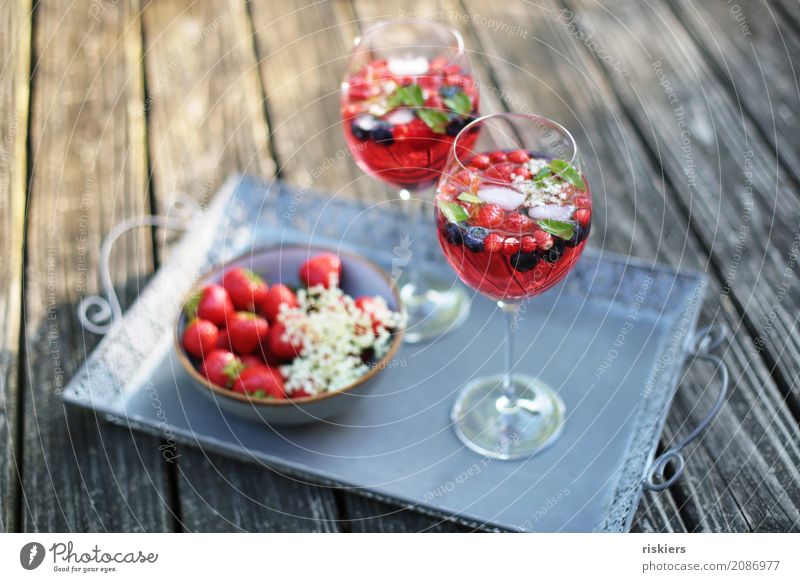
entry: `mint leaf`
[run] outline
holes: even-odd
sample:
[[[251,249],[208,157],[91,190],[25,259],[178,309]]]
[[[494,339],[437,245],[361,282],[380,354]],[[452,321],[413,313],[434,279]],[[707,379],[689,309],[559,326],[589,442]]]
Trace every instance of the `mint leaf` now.
[[[223,367],[223,373],[229,378],[228,387],[236,380],[241,372],[245,369],[245,365],[238,359],[240,358],[235,358]]]
[[[472,109],[472,103],[468,96],[463,92],[459,92],[451,97],[445,98],[443,101],[447,107],[456,113],[462,116],[465,116],[471,113]]]
[[[581,190],[585,190],[585,184],[582,178],[576,169],[564,160],[556,159],[550,162],[549,166],[553,173],[570,182],[572,185]]]
[[[389,108],[393,108],[402,106],[411,107],[419,107],[423,106],[425,101],[421,87],[415,83],[411,85],[397,87],[389,96],[387,100],[387,104]]]
[[[468,192],[462,192],[458,197],[459,200],[466,202],[479,204],[483,204],[485,201],[476,195]]]
[[[202,290],[198,290],[191,295],[191,296],[184,307],[184,312],[189,320],[193,320],[197,318],[197,311],[202,294]]]
[[[540,183],[552,175],[551,169],[549,167],[545,167],[540,170],[533,178],[535,182]]]
[[[420,119],[424,122],[436,133],[443,134],[446,132],[446,128],[448,121],[447,115],[440,111],[432,109],[418,109],[417,113]]]
[[[540,228],[554,236],[567,240],[572,239],[574,232],[574,227],[572,223],[550,219],[542,219],[537,221]]]
[[[456,223],[469,219],[469,215],[463,207],[456,203],[452,202],[440,201],[438,203],[439,208],[449,222]]]

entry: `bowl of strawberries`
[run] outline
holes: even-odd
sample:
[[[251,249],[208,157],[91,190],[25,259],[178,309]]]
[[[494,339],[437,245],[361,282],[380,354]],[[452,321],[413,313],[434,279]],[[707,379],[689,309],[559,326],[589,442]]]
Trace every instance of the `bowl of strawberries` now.
[[[358,397],[372,385],[380,372],[388,367],[401,344],[405,320],[401,299],[384,270],[370,261],[353,253],[329,251],[320,247],[297,245],[254,250],[206,273],[198,281],[184,303],[175,328],[175,348],[180,361],[196,387],[226,411],[273,424],[302,424],[332,417],[356,405]]]

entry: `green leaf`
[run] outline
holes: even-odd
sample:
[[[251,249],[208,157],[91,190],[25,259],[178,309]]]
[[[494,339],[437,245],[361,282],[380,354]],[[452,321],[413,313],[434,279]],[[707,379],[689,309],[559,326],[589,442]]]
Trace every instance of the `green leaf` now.
[[[440,201],[438,203],[439,208],[449,222],[456,223],[464,221],[468,219],[469,215],[465,209],[459,204],[452,202]]]
[[[424,122],[436,133],[443,134],[446,132],[446,128],[448,121],[447,115],[441,111],[433,109],[420,109],[416,111],[420,118]]]
[[[472,109],[472,103],[468,96],[463,92],[459,92],[451,97],[445,98],[443,101],[447,107],[456,113],[462,116],[465,116],[471,113]]]
[[[202,290],[196,290],[191,296],[184,307],[184,312],[189,320],[193,320],[197,318],[197,311],[202,294]]]
[[[260,284],[264,283],[264,280],[256,273],[249,269],[243,268],[242,270],[248,280],[254,283]]]
[[[223,367],[223,372],[229,379],[229,386],[237,379],[239,375],[246,367],[239,358],[235,358]]]
[[[552,173],[550,167],[545,167],[540,170],[534,177],[534,181],[540,183],[547,179],[547,178],[551,177]]]
[[[479,204],[483,204],[485,201],[476,195],[468,192],[462,192],[458,197],[459,200],[466,202]]]
[[[555,159],[550,162],[550,168],[553,173],[570,182],[572,185],[581,190],[585,190],[585,184],[580,174],[575,168],[565,161],[560,159]]]
[[[425,99],[421,87],[416,84],[397,87],[389,96],[387,100],[387,104],[389,108],[393,108],[402,106],[411,107],[423,107]]]
[[[252,395],[256,398],[263,398],[266,396],[266,392],[263,390],[256,390]]]
[[[541,229],[553,235],[563,239],[568,240],[572,238],[574,233],[574,227],[572,223],[550,219],[542,219],[537,221]]]

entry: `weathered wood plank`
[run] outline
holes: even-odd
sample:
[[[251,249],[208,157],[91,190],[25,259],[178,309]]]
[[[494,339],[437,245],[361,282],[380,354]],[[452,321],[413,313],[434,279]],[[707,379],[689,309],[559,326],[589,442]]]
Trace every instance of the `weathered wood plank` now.
[[[594,2],[573,2],[574,11],[581,16],[575,27],[621,58],[630,72],[629,76],[609,75],[608,79],[626,110],[635,120],[651,150],[658,155],[666,177],[674,187],[685,213],[694,219],[694,230],[711,255],[713,271],[724,280],[720,301],[732,301],[743,315],[742,332],[748,332],[765,358],[795,415],[800,417],[800,385],[793,381],[800,373],[800,334],[796,333],[800,294],[792,291],[800,240],[800,198],[795,194],[799,184],[777,163],[773,149],[747,115],[743,115],[734,96],[722,85],[674,12],[658,5],[629,4],[608,8]]]
[[[169,527],[165,462],[161,459],[158,440],[108,426],[92,413],[65,408],[57,395],[100,338],[81,330],[75,310],[83,295],[98,292],[96,265],[101,238],[121,219],[147,212],[141,51],[137,2],[121,3],[104,12],[94,12],[98,5],[88,0],[66,3],[56,0],[37,2],[34,35],[30,138],[31,163],[25,283],[25,336],[23,474],[23,529],[49,531],[163,531]],[[112,275],[123,305],[129,304],[152,265],[149,237],[140,235],[121,240],[113,256]]]
[[[686,532],[687,528],[680,514],[680,510],[671,495],[658,495],[651,492],[646,492],[638,507],[630,531],[642,533]]]
[[[26,146],[29,103],[30,37],[30,2],[26,0],[9,0],[0,3],[0,10],[5,16],[0,32],[0,81],[0,257],[4,257],[0,265],[0,533],[17,530],[21,525],[15,522],[17,505],[21,500],[19,496],[17,456],[20,452],[17,441],[19,385],[18,381],[20,350],[23,247],[27,178],[27,157]]]
[[[265,119],[250,23],[245,4],[235,0],[198,3],[150,2],[143,13],[147,80],[148,140],[153,173],[153,187],[157,207],[162,210],[168,206],[173,192],[182,191],[201,199],[211,195],[228,173],[240,171],[268,177],[274,174],[275,165],[270,156],[269,129]],[[328,531],[335,528],[335,501],[330,491],[301,484],[268,470],[184,447],[179,462],[178,482],[182,524],[188,531]]]
[[[628,123],[609,88],[607,76],[617,75],[625,79],[631,74],[624,67],[607,74],[600,70],[580,38],[574,35],[558,5],[547,2],[537,9],[508,5],[491,12],[494,21],[530,23],[520,35],[510,35],[475,25],[475,29],[502,85],[509,93],[508,102],[516,109],[530,109],[557,118],[576,131],[578,141],[582,145],[589,176],[595,176],[595,198],[599,203],[592,243],[606,248],[705,270],[707,259],[670,189],[665,190],[658,173],[642,153],[638,129]],[[689,528],[726,529],[748,529],[748,522],[736,496],[754,494],[751,505],[761,502],[758,511],[775,519],[775,525],[793,527],[797,509],[791,501],[787,505],[793,517],[787,518],[769,502],[785,490],[794,491],[797,486],[792,467],[797,464],[796,425],[783,404],[783,399],[760,360],[749,357],[752,346],[747,337],[736,335],[726,355],[733,372],[736,396],[743,391],[755,397],[756,406],[728,407],[701,444],[696,447],[685,479],[677,493],[682,503],[681,511],[705,516],[686,524]],[[684,380],[687,385],[678,395],[676,408],[668,419],[667,442],[679,431],[685,432],[685,413],[715,390],[707,379],[707,371],[690,371]],[[729,303],[713,300],[707,301],[703,319],[726,321],[736,330],[741,316]],[[731,481],[762,474],[763,465],[780,472],[787,489],[778,482],[729,485]],[[726,458],[719,459],[720,446],[709,444],[712,434],[725,441]],[[752,454],[739,452],[760,439],[766,440]],[[719,282],[712,282],[710,297],[719,296]],[[618,51],[603,53],[613,60]],[[479,7],[468,1],[467,10]]]

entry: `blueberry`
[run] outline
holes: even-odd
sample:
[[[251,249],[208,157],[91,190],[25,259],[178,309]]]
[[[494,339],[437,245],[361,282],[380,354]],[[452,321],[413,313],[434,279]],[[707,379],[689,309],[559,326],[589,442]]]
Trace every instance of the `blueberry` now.
[[[570,240],[566,241],[566,246],[570,247],[574,247],[581,243],[588,238],[590,230],[590,224],[585,227],[578,223],[576,223],[574,227],[573,236]]]
[[[444,86],[440,88],[439,92],[442,97],[447,98],[452,98],[457,94],[461,92],[461,88],[456,85],[450,85],[448,86]]]
[[[446,131],[447,135],[454,136],[458,135],[460,132],[471,120],[470,118],[459,117],[455,117],[450,121],[446,127]]]
[[[463,239],[463,233],[461,229],[458,224],[454,223],[447,223],[444,230],[445,237],[449,242],[453,244],[460,245],[464,242]]]
[[[536,267],[540,259],[540,255],[537,251],[531,252],[526,252],[520,251],[510,256],[509,260],[512,267],[520,272],[526,272],[531,270]]]
[[[554,263],[558,261],[564,253],[566,246],[565,240],[558,238],[554,238],[554,242],[552,247],[548,250],[544,251],[542,257],[546,262],[550,263]]]
[[[351,125],[351,131],[354,137],[359,140],[366,140],[370,138],[370,133],[374,128],[376,126],[377,120],[373,115],[362,115],[354,120]]]
[[[471,251],[477,253],[484,251],[484,239],[489,234],[488,230],[482,227],[473,227],[475,226],[467,228],[463,238],[465,246]]]
[[[394,142],[392,130],[392,125],[384,121],[377,121],[374,127],[370,132],[370,136],[372,140],[385,146],[391,146]]]

